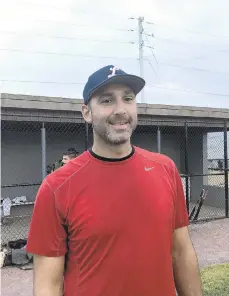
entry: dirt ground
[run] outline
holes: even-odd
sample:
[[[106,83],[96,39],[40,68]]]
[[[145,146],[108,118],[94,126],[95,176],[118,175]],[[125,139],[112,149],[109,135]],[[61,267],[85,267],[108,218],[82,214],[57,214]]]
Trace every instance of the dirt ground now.
[[[216,264],[220,263],[229,262],[229,244],[228,246],[229,238],[229,219],[224,219],[198,224],[194,224],[190,226],[190,232],[191,238],[198,256],[199,263],[201,267],[212,264]]]
[[[229,219],[220,220],[190,225],[190,234],[195,248],[198,256],[199,263],[201,267],[211,264],[223,263],[224,262],[229,262],[229,250],[228,246],[229,238]],[[32,290],[33,274],[32,270],[23,271],[16,267],[6,267],[1,270],[1,296],[32,296]]]

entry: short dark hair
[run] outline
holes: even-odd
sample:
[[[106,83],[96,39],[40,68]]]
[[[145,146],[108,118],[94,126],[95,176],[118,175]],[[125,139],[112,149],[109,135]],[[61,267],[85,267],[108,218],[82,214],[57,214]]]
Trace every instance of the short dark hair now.
[[[73,158],[75,158],[79,153],[73,148],[75,150],[70,150],[70,152],[68,148],[68,151],[67,151],[63,153],[63,156],[67,156],[72,159]]]
[[[76,148],[69,148],[68,150],[69,152],[73,152],[78,153],[75,149]]]

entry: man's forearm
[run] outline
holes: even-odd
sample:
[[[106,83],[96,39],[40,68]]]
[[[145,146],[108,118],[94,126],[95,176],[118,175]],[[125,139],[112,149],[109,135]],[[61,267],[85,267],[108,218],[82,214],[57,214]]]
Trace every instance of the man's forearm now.
[[[197,257],[194,249],[190,247],[190,249],[184,251],[173,255],[173,267],[175,283],[177,291],[179,296],[202,296],[202,287],[199,268]]]
[[[36,255],[34,255],[34,286],[33,290],[34,290],[33,296],[63,296],[64,292],[63,293],[64,279],[64,274],[65,256],[55,257],[51,257]]]
[[[63,296],[63,282],[50,283],[40,283],[36,282],[38,283],[34,283],[34,296]]]

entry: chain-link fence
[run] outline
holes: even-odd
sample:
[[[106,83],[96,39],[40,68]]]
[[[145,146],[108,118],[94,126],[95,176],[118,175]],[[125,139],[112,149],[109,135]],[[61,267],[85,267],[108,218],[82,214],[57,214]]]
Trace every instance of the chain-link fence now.
[[[226,124],[222,122],[222,125],[218,124],[216,128],[213,123],[207,133],[202,127],[188,127],[187,138],[187,148],[188,166],[187,170],[190,178],[190,204],[189,208],[191,213],[194,207],[201,208],[196,220],[204,220],[222,218],[228,216],[228,163],[228,140],[227,142],[228,134]],[[197,155],[196,151],[198,151],[197,146],[202,149],[202,154]],[[217,162],[212,159],[216,158],[220,161]]]
[[[1,214],[2,244],[13,240],[26,239],[36,194],[43,177],[62,165],[63,156],[69,149],[73,149],[80,154],[93,144],[92,129],[79,120],[76,124],[75,118],[66,122],[61,117],[61,122],[39,122],[35,119],[26,121],[22,118],[16,121],[12,120],[4,120],[1,127],[2,131],[2,175]],[[132,144],[151,151],[163,153],[173,159],[180,171],[187,205],[191,221],[228,217],[228,128],[225,121],[217,120],[217,124],[213,122],[202,122],[166,121],[149,119],[140,122],[132,138]]]

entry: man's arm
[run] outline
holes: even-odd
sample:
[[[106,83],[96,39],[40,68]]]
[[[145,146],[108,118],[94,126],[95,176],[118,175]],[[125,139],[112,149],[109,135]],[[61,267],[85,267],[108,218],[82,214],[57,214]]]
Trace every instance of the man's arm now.
[[[174,182],[175,185],[174,190],[174,221],[173,244],[172,252],[173,262],[173,266],[174,278],[177,291],[179,296],[202,296],[202,292],[201,281],[197,257],[189,235],[188,227],[189,223],[189,219],[187,211],[183,186],[178,170],[173,162]]]
[[[65,256],[57,257],[49,257],[34,255],[34,296],[63,296],[63,279]]]
[[[63,281],[65,260],[65,256],[67,252],[67,234],[63,216],[63,212],[54,193],[47,180],[44,180],[41,185],[37,194],[29,231],[26,249],[28,253],[34,254],[34,296],[63,296]]]
[[[176,288],[179,296],[202,296],[202,288],[200,275],[198,262],[196,254],[189,235],[188,228],[186,227],[183,227],[175,229],[173,239],[173,249],[172,251],[174,276]]]

